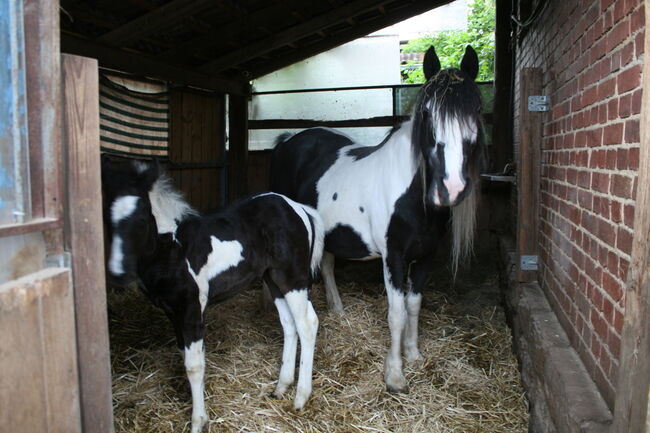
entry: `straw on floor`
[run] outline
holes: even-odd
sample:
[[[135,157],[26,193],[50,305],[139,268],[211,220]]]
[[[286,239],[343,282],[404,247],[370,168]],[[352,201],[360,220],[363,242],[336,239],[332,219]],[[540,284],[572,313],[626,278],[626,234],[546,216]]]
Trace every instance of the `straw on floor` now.
[[[315,358],[312,397],[302,412],[292,410],[293,387],[281,401],[270,397],[277,379],[282,347],[282,332],[276,312],[260,312],[259,290],[250,290],[225,303],[209,308],[206,341],[206,402],[210,419],[206,432],[440,432],[477,433],[490,432],[513,433],[527,431],[527,405],[520,382],[516,359],[512,353],[511,336],[500,307],[496,274],[488,269],[460,278],[452,291],[448,277],[437,281],[435,290],[427,289],[420,318],[420,350],[426,360],[404,367],[411,392],[397,395],[387,393],[383,380],[383,364],[389,340],[386,317],[387,305],[380,278],[358,278],[358,270],[351,271],[357,278],[338,278],[346,315],[338,316],[328,312],[322,284],[315,285],[312,296],[320,321]],[[109,297],[115,426],[117,432],[189,432],[191,412],[191,400],[181,356],[175,346],[172,329],[163,313],[152,306],[144,296],[136,292],[111,293]]]

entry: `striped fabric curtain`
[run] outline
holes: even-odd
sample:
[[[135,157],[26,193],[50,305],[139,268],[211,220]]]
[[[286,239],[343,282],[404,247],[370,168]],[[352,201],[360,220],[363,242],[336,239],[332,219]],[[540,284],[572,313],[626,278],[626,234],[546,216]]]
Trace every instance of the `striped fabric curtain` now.
[[[119,77],[110,77],[102,75],[100,79],[100,142],[101,152],[139,158],[158,158],[167,159],[169,147],[169,92],[165,84],[141,82]]]

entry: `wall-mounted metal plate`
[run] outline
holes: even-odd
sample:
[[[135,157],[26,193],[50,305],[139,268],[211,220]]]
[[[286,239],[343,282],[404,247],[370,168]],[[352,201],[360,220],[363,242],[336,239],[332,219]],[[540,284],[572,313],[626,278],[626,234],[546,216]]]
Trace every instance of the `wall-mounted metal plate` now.
[[[550,97],[546,96],[528,96],[528,110],[531,111],[542,111],[540,112],[550,111]]]
[[[520,269],[523,270],[533,271],[538,270],[538,256],[536,255],[522,255],[520,258]]]

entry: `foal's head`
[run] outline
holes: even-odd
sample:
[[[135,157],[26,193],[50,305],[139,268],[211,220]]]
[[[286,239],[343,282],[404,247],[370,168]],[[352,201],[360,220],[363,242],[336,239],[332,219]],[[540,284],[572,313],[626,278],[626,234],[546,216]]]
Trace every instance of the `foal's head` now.
[[[478,57],[471,47],[467,46],[460,68],[441,69],[440,62],[433,47],[426,52],[424,60],[424,71],[427,82],[421,87],[415,107],[413,127],[413,143],[418,146],[422,156],[424,177],[428,199],[438,206],[452,206],[461,202],[471,191],[473,178],[476,174],[477,159],[482,155],[480,131],[481,125],[480,120],[481,98],[479,89],[475,82],[478,72]]]
[[[102,160],[102,178],[104,213],[104,218],[111,241],[111,248],[108,269],[113,280],[119,284],[126,285],[137,279],[137,259],[143,254],[152,249],[152,240],[157,230],[151,207],[149,192],[160,175],[158,165],[133,160],[117,161],[106,158]]]

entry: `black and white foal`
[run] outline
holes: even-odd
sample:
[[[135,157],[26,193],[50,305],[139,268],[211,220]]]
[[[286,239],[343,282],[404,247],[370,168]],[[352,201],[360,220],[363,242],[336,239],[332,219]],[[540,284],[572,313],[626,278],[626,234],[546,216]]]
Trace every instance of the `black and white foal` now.
[[[391,337],[391,347],[386,359],[384,375],[388,390],[397,392],[406,390],[407,384],[402,371],[402,347],[407,360],[422,359],[417,344],[417,329],[422,290],[427,278],[434,251],[446,231],[451,212],[452,244],[452,266],[455,272],[459,260],[472,250],[475,221],[476,187],[479,175],[479,166],[484,156],[480,119],[481,99],[479,89],[475,82],[478,70],[478,56],[468,45],[459,69],[443,69],[432,46],[424,58],[424,70],[427,81],[420,90],[411,119],[398,126],[379,144],[371,146],[356,143],[343,133],[324,128],[309,129],[292,136],[280,136],[273,154],[271,173],[271,189],[317,208],[324,221],[326,233],[322,271],[330,308],[342,313],[342,306],[333,275],[334,257],[362,260],[379,258],[383,260],[384,278],[389,304],[388,319]]]
[[[199,432],[208,419],[204,404],[204,352],[203,343],[205,306],[209,303],[223,301],[245,288],[256,278],[262,277],[271,290],[284,332],[284,345],[280,372],[275,394],[279,398],[293,382],[298,338],[301,345],[299,376],[294,406],[298,411],[305,405],[312,391],[311,378],[318,319],[308,296],[313,274],[317,270],[323,251],[323,223],[315,210],[274,193],[260,195],[237,202],[220,212],[207,216],[199,216],[172,187],[169,177],[159,174],[157,166],[137,161],[117,162],[105,159],[102,165],[105,212],[112,242],[108,266],[111,276],[125,283],[139,279],[140,285],[151,301],[165,312],[173,326],[179,348],[184,351],[185,365],[192,392],[192,433]]]

